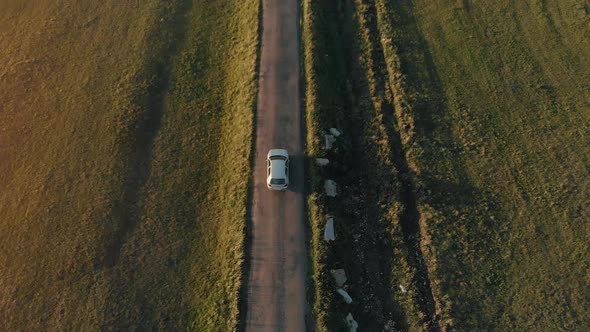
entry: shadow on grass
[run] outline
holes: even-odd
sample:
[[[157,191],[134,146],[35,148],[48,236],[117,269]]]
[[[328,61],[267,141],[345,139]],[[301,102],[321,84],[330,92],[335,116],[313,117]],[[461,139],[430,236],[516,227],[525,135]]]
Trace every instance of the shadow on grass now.
[[[387,22],[396,35],[395,45],[404,82],[404,92],[410,105],[408,109],[399,110],[403,116],[410,116],[414,122],[414,132],[407,146],[400,145],[399,135],[391,135],[399,155],[410,146],[419,148],[423,153],[414,161],[420,169],[419,177],[409,168],[407,160],[403,157],[396,166],[405,176],[400,179],[407,182],[404,191],[413,193],[413,197],[406,204],[410,211],[405,214],[414,221],[404,226],[408,241],[413,247],[421,245],[412,241],[413,237],[420,238],[420,217],[417,213],[422,205],[427,204],[437,210],[439,217],[427,216],[424,220],[430,224],[428,238],[434,237],[439,244],[445,237],[452,243],[449,247],[436,247],[437,275],[433,281],[441,285],[436,296],[444,296],[452,288],[456,291],[463,289],[460,285],[470,279],[481,267],[472,262],[480,261],[459,249],[464,246],[477,247],[480,254],[492,261],[498,260],[498,251],[491,239],[501,237],[500,228],[491,221],[501,219],[502,211],[493,194],[475,186],[468,175],[465,161],[466,155],[461,144],[456,141],[452,127],[453,120],[448,114],[449,110],[443,85],[430,51],[414,15],[414,2],[406,0],[395,0],[384,3],[392,21]],[[465,312],[476,311],[482,306],[477,296],[469,296],[465,296],[455,303],[455,307]],[[393,108],[385,118],[389,133],[395,133],[397,126]],[[492,296],[496,291],[495,286],[491,283],[481,288],[481,296]],[[493,324],[483,323],[467,329],[492,328]],[[428,242],[426,256],[430,257],[432,248]],[[448,318],[455,315],[450,312],[442,312]],[[441,328],[447,329],[451,326],[444,323]],[[493,273],[500,279],[500,270]],[[444,308],[449,303],[441,303]]]
[[[261,49],[261,43],[263,31],[263,3],[259,0],[258,15],[258,28],[255,77],[256,91],[252,108],[252,123],[251,142],[249,166],[251,171],[248,180],[248,188],[246,200],[246,210],[244,231],[243,238],[243,246],[244,258],[242,262],[242,268],[240,284],[240,288],[238,292],[238,309],[236,331],[245,331],[247,321],[248,307],[248,290],[249,276],[251,268],[252,246],[252,214],[254,191],[254,176],[256,152],[257,122],[258,92],[260,73]]]
[[[350,311],[365,331],[380,330],[392,319],[398,329],[408,330],[407,318],[392,294],[393,245],[387,221],[383,219],[381,203],[396,195],[395,178],[392,174],[393,168],[382,163],[371,137],[375,109],[365,103],[369,96],[368,86],[359,62],[357,50],[349,42],[355,38],[351,24],[354,15],[351,0],[323,1],[315,3],[317,39],[317,64],[313,67],[316,75],[318,105],[313,119],[322,135],[334,126],[342,132],[331,150],[324,150],[309,158],[310,168],[314,168],[310,193],[317,197],[317,202],[323,216],[333,216],[335,223],[336,241],[328,243],[322,241],[319,245],[321,257],[316,257],[327,271],[316,271],[322,281],[323,293],[331,299],[319,299],[321,308],[325,308],[326,322],[328,330],[345,329],[344,318]],[[354,301],[347,305],[335,292],[336,286],[328,270],[344,268],[347,276],[347,289]],[[324,192],[325,179],[333,179],[337,185],[337,197],[327,197]],[[326,166],[320,167],[313,164],[315,157],[327,158],[331,162]],[[324,220],[320,220],[321,225],[316,231],[322,236]]]
[[[149,39],[154,41],[156,51],[149,57],[133,83],[138,84],[130,107],[135,109],[124,111],[131,114],[131,119],[123,119],[129,122],[120,135],[122,142],[119,153],[124,163],[124,177],[122,185],[122,196],[120,200],[116,201],[111,212],[112,216],[119,221],[117,231],[113,234],[113,238],[106,246],[106,254],[101,265],[108,268],[115,266],[119,259],[122,247],[139,220],[140,206],[140,193],[151,175],[151,168],[154,140],[158,134],[164,112],[164,99],[170,82],[171,64],[173,58],[184,41],[186,31],[187,17],[185,13],[189,11],[192,5],[192,1],[182,0],[168,13],[164,12],[161,21],[166,28],[151,31]],[[133,113],[138,110],[138,114]]]

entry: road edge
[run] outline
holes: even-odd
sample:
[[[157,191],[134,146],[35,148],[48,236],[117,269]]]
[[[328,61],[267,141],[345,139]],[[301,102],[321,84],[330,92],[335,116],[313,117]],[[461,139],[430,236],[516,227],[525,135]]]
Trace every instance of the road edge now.
[[[310,177],[305,175],[310,173],[310,157],[308,153],[307,126],[307,110],[306,105],[307,95],[307,91],[305,63],[305,48],[303,36],[303,25],[304,1],[299,1],[299,5],[297,9],[298,25],[297,34],[297,38],[299,53],[299,92],[301,119],[301,130],[303,157],[303,170],[304,174],[303,185],[303,217],[305,240],[305,254],[306,260],[305,279],[306,283],[305,288],[305,323],[306,331],[316,332],[316,323],[314,311],[315,295],[314,271],[312,255],[312,246],[313,230],[311,225],[312,221],[310,217],[308,202],[309,190],[311,187],[311,181]]]
[[[243,232],[243,249],[242,272],[238,294],[238,310],[236,324],[233,331],[245,331],[248,308],[248,285],[251,262],[252,238],[252,211],[254,188],[254,179],[256,151],[257,116],[258,110],[258,98],[260,71],[262,34],[264,29],[263,22],[263,0],[258,0],[258,12],[257,35],[255,71],[255,88],[256,92],[252,106],[252,132],[250,146],[250,154],[249,163],[251,172],[248,177],[248,186],[246,198],[246,211]]]

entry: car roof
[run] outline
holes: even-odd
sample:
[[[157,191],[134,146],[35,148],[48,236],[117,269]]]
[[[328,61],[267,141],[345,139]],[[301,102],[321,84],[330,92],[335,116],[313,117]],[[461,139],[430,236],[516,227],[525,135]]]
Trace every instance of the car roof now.
[[[281,159],[274,159],[276,160],[271,160],[271,175],[270,173],[271,178],[276,179],[285,179],[286,177],[286,166],[285,168],[286,161]]]

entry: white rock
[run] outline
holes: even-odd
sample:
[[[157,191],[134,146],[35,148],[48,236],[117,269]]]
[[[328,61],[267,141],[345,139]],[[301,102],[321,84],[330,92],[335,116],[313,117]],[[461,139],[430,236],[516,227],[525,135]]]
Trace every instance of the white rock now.
[[[316,158],[315,163],[317,164],[315,165],[321,166],[325,166],[329,164],[329,160],[325,158]]]
[[[335,137],[338,137],[342,134],[335,128],[330,128],[329,130],[331,134]]]
[[[358,324],[354,319],[351,313],[348,313],[348,314],[345,319],[346,322],[349,328],[349,331],[352,332],[356,332],[358,328],[359,325]]]
[[[343,298],[347,304],[351,304],[352,303],[352,299],[348,293],[343,289],[342,288],[338,288],[337,291]]]
[[[325,148],[326,150],[330,150],[332,147],[332,146],[336,139],[335,138],[333,135],[326,134],[325,137]]]
[[[332,180],[325,180],[325,182],[324,186],[326,194],[331,197],[335,197],[337,194],[337,188],[336,183]]]
[[[384,327],[384,332],[397,332],[395,328],[395,324],[392,320],[388,320]]]
[[[343,269],[336,269],[330,271],[338,287],[342,287],[347,280],[345,270]]]
[[[334,227],[333,218],[329,218],[327,221],[325,228],[324,236],[324,240],[327,241],[331,241],[335,240],[335,232]]]
[[[405,286],[401,285],[399,285],[399,287],[402,293],[407,293],[407,290]]]

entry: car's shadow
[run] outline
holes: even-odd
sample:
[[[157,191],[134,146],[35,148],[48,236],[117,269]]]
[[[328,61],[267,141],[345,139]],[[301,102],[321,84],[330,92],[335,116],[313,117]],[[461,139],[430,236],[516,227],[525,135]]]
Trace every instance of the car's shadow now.
[[[290,155],[289,170],[289,184],[288,191],[300,194],[305,194],[305,182],[304,175],[305,161],[305,157],[303,153],[295,155]]]

